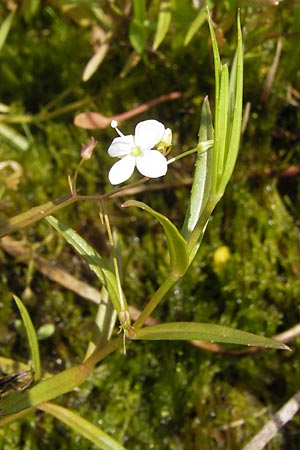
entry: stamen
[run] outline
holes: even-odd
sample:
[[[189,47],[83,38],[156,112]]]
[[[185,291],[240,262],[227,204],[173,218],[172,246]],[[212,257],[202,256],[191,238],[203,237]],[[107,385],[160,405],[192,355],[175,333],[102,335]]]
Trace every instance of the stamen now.
[[[116,127],[118,126],[118,122],[116,120],[112,120],[111,123],[111,127],[114,128],[120,137],[122,137],[125,135]]]

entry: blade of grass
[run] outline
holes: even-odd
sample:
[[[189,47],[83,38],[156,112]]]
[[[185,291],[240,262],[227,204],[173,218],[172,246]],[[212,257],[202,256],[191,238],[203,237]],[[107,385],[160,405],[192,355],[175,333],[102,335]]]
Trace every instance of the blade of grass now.
[[[170,323],[160,324],[142,328],[136,332],[136,334],[131,336],[132,339],[153,340],[203,340],[211,342],[219,342],[244,345],[251,346],[277,349],[290,350],[286,345],[269,338],[240,330],[235,329],[225,326],[205,323],[183,322],[174,322]]]
[[[197,153],[196,165],[190,199],[185,218],[182,230],[182,235],[186,240],[195,227],[199,219],[201,213],[208,199],[210,193],[212,181],[213,147],[203,152],[200,147]],[[200,126],[198,135],[199,137],[198,143],[201,147],[201,143],[213,139],[213,129],[212,118],[208,99],[207,96],[204,100],[201,115]]]
[[[158,17],[156,30],[154,38],[153,46],[153,50],[157,50],[160,45],[163,41],[169,29],[171,22],[172,17],[171,8],[171,4],[169,0],[162,0],[160,4],[159,13]]]
[[[6,41],[8,35],[11,28],[16,10],[16,9],[10,13],[3,22],[0,28],[0,53]]]
[[[229,136],[228,149],[228,155],[225,164],[224,171],[221,182],[218,188],[221,192],[223,192],[232,174],[236,161],[240,140],[242,121],[243,88],[243,50],[241,26],[240,22],[240,18],[238,15],[238,39],[237,54],[236,73],[236,77],[234,99],[234,109],[232,119],[232,124],[231,135]],[[233,97],[233,93],[231,89],[231,94]],[[234,72],[232,76],[235,78]]]
[[[26,308],[20,299],[16,295],[12,295],[15,301],[20,312],[25,328],[30,350],[32,363],[32,367],[34,371],[34,380],[39,381],[41,377],[40,355],[38,341],[36,333],[30,317],[28,312]]]
[[[102,430],[99,426],[97,426],[92,423],[81,417],[77,414],[70,410],[61,406],[51,403],[44,403],[37,408],[50,414],[59,420],[64,423],[78,434],[86,438],[87,439],[99,448],[103,450],[125,450],[125,448],[119,443]]]
[[[122,300],[124,305],[120,303],[121,300],[119,294],[118,283],[115,275],[107,263],[94,248],[89,245],[83,238],[76,233],[73,229],[62,223],[52,216],[45,218],[49,224],[60,233],[71,246],[82,256],[89,266],[90,270],[94,272],[102,284],[104,285],[108,292],[110,298],[118,314],[128,310],[124,292],[122,294]]]

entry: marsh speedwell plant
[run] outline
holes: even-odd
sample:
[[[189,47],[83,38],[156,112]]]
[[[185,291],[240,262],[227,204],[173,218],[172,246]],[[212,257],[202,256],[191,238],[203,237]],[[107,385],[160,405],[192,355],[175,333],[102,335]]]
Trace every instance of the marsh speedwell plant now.
[[[243,51],[240,24],[238,19],[238,37],[236,54],[229,74],[227,65],[221,63],[212,23],[209,18],[215,66],[215,87],[214,118],[211,114],[208,98],[204,99],[201,112],[198,139],[195,147],[175,157],[171,155],[172,127],[168,127],[157,118],[150,118],[137,124],[133,134],[123,135],[116,121],[111,121],[117,135],[107,149],[113,163],[108,175],[110,183],[115,186],[109,193],[82,195],[77,189],[77,178],[81,166],[90,159],[97,144],[93,138],[81,149],[81,159],[73,176],[69,176],[70,193],[55,201],[51,201],[7,220],[0,226],[1,237],[44,219],[78,252],[102,283],[102,296],[95,318],[95,328],[82,363],[54,375],[42,373],[38,343],[35,330],[26,308],[19,298],[14,296],[25,326],[31,354],[30,363],[24,370],[3,379],[2,387],[9,387],[8,391],[2,394],[1,409],[1,423],[6,424],[25,416],[34,409],[42,410],[52,415],[102,449],[124,449],[124,447],[95,425],[66,408],[52,402],[58,397],[77,388],[93,375],[93,369],[114,351],[121,349],[120,355],[122,365],[126,359],[126,347],[138,340],[199,340],[282,349],[288,349],[285,345],[271,339],[223,326],[208,323],[176,322],[145,326],[145,322],[161,301],[168,301],[168,294],[185,274],[199,250],[211,214],[222,197],[232,174],[237,157],[241,130],[243,78]],[[116,231],[111,225],[105,206],[108,201],[119,194],[124,195],[129,187],[145,183],[150,179],[161,177],[173,170],[173,162],[184,157],[190,158],[192,166],[196,157],[195,170],[189,203],[180,230],[169,220],[167,208],[162,212],[155,210],[147,204],[131,199],[123,203],[122,207],[141,209],[137,214],[149,214],[162,226],[166,239],[169,262],[167,275],[151,298],[143,299],[145,306],[135,322],[131,320],[127,298],[122,286],[121,265]],[[110,257],[106,259],[102,256],[69,226],[58,221],[52,214],[69,205],[86,199],[95,201],[100,207],[100,217],[106,228],[111,252]],[[128,181],[135,170],[143,176],[136,182],[117,186]]]

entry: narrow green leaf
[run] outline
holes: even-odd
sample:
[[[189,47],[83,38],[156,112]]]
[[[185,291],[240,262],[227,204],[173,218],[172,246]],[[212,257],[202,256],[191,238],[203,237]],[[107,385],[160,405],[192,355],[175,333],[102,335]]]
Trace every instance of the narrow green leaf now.
[[[207,8],[208,17],[208,21],[210,32],[212,42],[213,54],[214,58],[215,76],[215,105],[218,105],[220,78],[221,76],[222,66],[219,53],[218,46],[214,30],[212,21],[210,15],[209,9]],[[215,129],[217,126],[217,124],[215,120]]]
[[[239,147],[241,130],[242,120],[243,94],[243,50],[242,35],[240,22],[240,18],[238,15],[238,40],[236,64],[236,70],[234,66],[231,76],[230,85],[230,96],[231,94],[230,104],[234,104],[233,114],[231,122],[232,122],[231,133],[228,140],[228,151],[223,176],[219,187],[220,191],[224,191],[227,184],[232,174],[236,161]],[[235,89],[231,88],[234,83],[235,85]]]
[[[84,361],[90,357],[94,352],[97,349],[103,348],[108,341],[111,337],[116,321],[116,312],[111,301],[109,301],[107,290],[103,287],[101,291],[101,297],[97,312],[92,336],[88,346]]]
[[[224,169],[224,165],[227,143],[228,116],[229,96],[229,76],[228,69],[227,65],[223,65],[222,68],[221,74],[220,91],[218,104],[216,105],[217,115],[218,115],[217,126],[215,129],[215,139],[214,152],[215,160],[213,177],[214,181],[214,188],[217,186],[223,174]]]
[[[147,18],[146,5],[146,1],[144,0],[133,0],[134,17],[137,21],[142,22],[146,20]]]
[[[171,21],[172,16],[171,9],[171,5],[169,0],[162,0],[160,4],[160,8],[158,18],[157,26],[154,38],[153,46],[153,50],[157,50],[157,49],[163,41],[169,29]]]
[[[52,201],[46,203],[32,208],[25,212],[8,219],[0,221],[0,237],[10,234],[14,232],[30,225],[42,219],[60,209],[68,205],[77,201],[77,197],[72,195],[73,194],[69,194],[56,200]]]
[[[145,26],[147,17],[145,0],[133,0],[133,10],[134,16],[129,29],[129,39],[131,44],[138,54],[141,55],[144,51],[146,46],[147,40],[147,31]]]
[[[19,392],[13,392],[1,401],[1,406],[0,415],[8,415],[18,413],[18,412],[38,405],[41,403],[52,400],[59,396],[68,392],[77,387],[85,381],[90,374],[91,368],[88,367],[82,364],[82,365],[73,367],[58,374],[39,383],[30,389]]]
[[[16,10],[14,10],[9,14],[3,22],[0,28],[0,53],[5,42],[11,28]]]
[[[34,380],[39,381],[41,377],[41,373],[40,358],[38,341],[36,333],[30,317],[28,312],[26,308],[20,299],[16,295],[12,295],[16,303],[21,315],[25,329],[29,345],[31,356],[32,363],[32,367],[34,371]]]
[[[184,322],[172,323],[168,323],[145,327],[137,331],[133,339],[146,340],[202,340],[212,342],[218,342],[251,346],[270,348],[289,350],[289,347],[272,339],[235,329],[220,325],[202,323]]]
[[[192,22],[186,35],[184,41],[184,46],[187,46],[190,42],[198,30],[200,29],[204,22],[207,14],[207,12],[205,8],[201,8],[196,17],[193,22]]]
[[[129,200],[122,205],[123,207],[134,206],[138,207],[146,211],[152,215],[163,227],[166,235],[170,257],[170,264],[171,274],[175,276],[175,277],[179,277],[183,275],[187,269],[189,264],[188,260],[188,256],[186,242],[180,233],[172,222],[168,218],[157,212],[144,203],[137,201],[133,200]]]
[[[35,15],[36,15],[40,5],[40,1],[42,0],[25,0],[24,2],[20,2],[21,6],[20,12],[27,22],[28,22],[33,19]]]
[[[196,165],[190,199],[185,218],[184,224],[182,230],[182,235],[186,240],[195,227],[198,221],[202,211],[208,199],[210,193],[212,181],[213,147],[205,151],[201,151],[201,142],[209,141],[213,139],[213,129],[212,118],[208,99],[207,96],[204,100],[201,115],[200,126],[198,135],[199,137],[198,143],[200,148],[197,154]]]
[[[64,407],[51,403],[45,403],[41,405],[40,404],[39,408],[55,417],[59,420],[64,423],[72,429],[77,433],[87,439],[99,448],[103,450],[125,450],[125,448],[111,437],[103,431],[97,426],[88,421],[77,414]]]
[[[147,31],[144,24],[134,19],[133,20],[130,25],[129,34],[129,39],[132,46],[136,51],[140,56],[144,51],[146,47],[147,39]]]
[[[118,313],[122,312],[127,307],[120,303],[120,298],[117,280],[114,273],[113,273],[108,264],[99,254],[96,250],[92,247],[80,236],[71,228],[60,222],[52,216],[45,218],[51,226],[56,229],[75,250],[82,256],[89,266],[89,267],[96,275],[100,281],[105,287],[107,290],[114,307]],[[126,302],[124,293],[122,299]]]

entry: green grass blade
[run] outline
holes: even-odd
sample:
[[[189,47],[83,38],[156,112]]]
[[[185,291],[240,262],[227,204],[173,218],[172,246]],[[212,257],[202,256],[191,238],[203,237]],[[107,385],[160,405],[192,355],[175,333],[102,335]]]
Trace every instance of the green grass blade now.
[[[196,33],[201,27],[203,24],[206,18],[207,12],[205,8],[202,8],[199,12],[194,20],[191,24],[187,33],[184,40],[184,46],[186,46],[189,44]]]
[[[239,147],[241,130],[242,120],[243,89],[243,50],[241,26],[239,15],[238,18],[238,42],[237,51],[236,68],[232,73],[232,79],[235,80],[235,88],[234,93],[231,85],[230,93],[234,100],[229,100],[234,103],[231,133],[228,140],[228,152],[223,175],[219,189],[220,191],[224,191],[227,184],[232,174],[235,165]]]
[[[156,31],[155,33],[153,45],[153,50],[157,50],[160,45],[163,41],[169,29],[171,21],[172,16],[171,9],[171,5],[169,0],[162,0],[160,6],[158,18]]]
[[[12,295],[16,303],[21,315],[25,329],[29,345],[31,356],[32,363],[32,367],[34,371],[34,380],[37,381],[41,378],[41,374],[40,357],[38,341],[36,333],[30,317],[28,312],[26,308],[20,299],[16,295]]]
[[[142,23],[143,22],[147,19],[147,15],[146,2],[145,0],[133,0],[133,6],[134,14],[134,18],[138,21]]]
[[[145,327],[137,331],[137,332],[133,339],[150,340],[202,340],[212,342],[219,342],[231,344],[238,344],[242,345],[269,348],[289,350],[289,347],[272,339],[235,329],[220,325],[203,323],[183,322],[174,322]]]
[[[129,32],[129,39],[131,44],[138,54],[142,54],[145,49],[147,41],[147,29],[145,24],[147,18],[146,5],[145,0],[133,0],[134,17],[130,25]]]
[[[189,264],[188,258],[187,247],[185,240],[172,222],[168,218],[157,212],[144,203],[137,201],[133,200],[129,200],[122,205],[124,207],[132,206],[136,206],[146,211],[152,215],[163,227],[166,235],[170,257],[170,270],[172,275],[179,277],[183,275],[187,269]]]
[[[99,254],[96,250],[92,247],[80,236],[71,228],[60,222],[52,216],[45,218],[49,224],[60,233],[71,246],[82,256],[89,266],[90,270],[94,272],[100,281],[105,287],[114,306],[118,314],[124,310],[124,309],[120,303],[119,293],[117,280],[114,273],[113,273],[108,264]],[[123,299],[125,302],[125,296],[123,293]]]
[[[215,105],[217,112],[218,116],[217,125],[215,129],[214,158],[215,156],[214,170],[213,168],[214,189],[217,185],[222,176],[224,169],[224,165],[226,153],[227,142],[226,142],[228,123],[228,116],[229,94],[229,76],[228,69],[227,65],[223,65],[222,68],[221,74],[220,91],[218,104]]]
[[[106,289],[103,287],[101,291],[101,298],[100,302],[95,319],[95,322],[92,337],[89,343],[87,351],[84,360],[88,359],[93,353],[97,349],[103,348],[106,343],[108,342],[111,337],[116,321],[116,311],[111,301],[109,301],[109,297]]]
[[[196,165],[190,199],[182,231],[182,235],[186,240],[195,227],[199,219],[201,213],[208,199],[210,193],[212,182],[212,175],[213,155],[214,149],[213,147],[205,151],[201,151],[201,147],[197,154]],[[204,100],[201,115],[200,126],[198,135],[199,137],[198,144],[201,145],[201,143],[213,139],[213,133],[214,135],[211,112],[207,96]]]
[[[106,433],[102,431],[100,427],[95,425],[66,408],[52,403],[45,403],[38,408],[50,414],[59,420],[64,423],[78,434],[84,437],[94,444],[98,448],[104,450],[125,450],[125,448]]]
[[[129,34],[129,36],[130,42],[132,46],[139,55],[143,54],[144,51],[146,46],[147,40],[147,31],[144,25],[137,21],[134,18],[130,25]]]
[[[0,28],[0,52],[1,52],[3,45],[4,45],[10,30],[12,25],[16,9],[9,14],[3,22]]]
[[[208,17],[208,21],[210,32],[212,44],[214,60],[215,74],[215,107],[218,105],[219,101],[220,79],[221,78],[222,66],[219,53],[218,46],[210,14],[208,7],[207,9]],[[215,128],[217,127],[216,118],[215,120]]]

